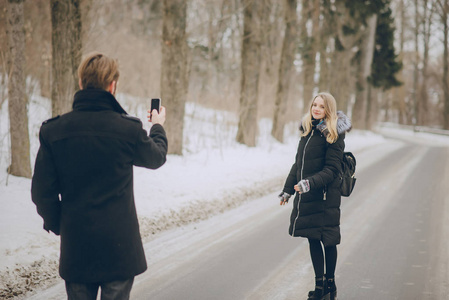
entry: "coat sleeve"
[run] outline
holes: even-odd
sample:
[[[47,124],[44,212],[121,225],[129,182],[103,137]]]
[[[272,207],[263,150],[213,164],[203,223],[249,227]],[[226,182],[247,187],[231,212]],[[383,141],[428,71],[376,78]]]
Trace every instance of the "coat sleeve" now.
[[[134,165],[151,169],[156,169],[163,165],[166,161],[168,146],[166,134],[164,129],[161,124],[156,124],[151,127],[149,137],[143,128],[140,129],[137,139],[135,155],[134,161]]]
[[[329,144],[326,152],[325,159],[325,163],[323,169],[312,176],[304,178],[309,180],[310,188],[315,189],[322,188],[327,185],[334,181],[337,177],[341,170],[341,166],[345,145],[344,139],[346,134],[341,134],[335,143]]]
[[[36,206],[38,214],[43,218],[45,230],[54,232],[54,233],[59,236],[60,226],[61,203],[59,196],[59,185],[57,173],[52,156],[50,148],[43,138],[42,127],[39,135],[40,143],[40,147],[36,159],[34,172],[32,180],[31,191],[32,200]]]
[[[297,153],[295,157],[295,162],[292,166],[286,180],[284,185],[283,192],[293,195],[295,193],[294,186],[295,185],[297,184],[299,180],[297,177],[297,162],[299,158],[299,144],[298,147]]]
[[[297,174],[297,166],[296,161],[292,166],[290,171],[288,175],[284,185],[283,192],[293,195],[295,192],[294,187],[298,182],[296,174]]]

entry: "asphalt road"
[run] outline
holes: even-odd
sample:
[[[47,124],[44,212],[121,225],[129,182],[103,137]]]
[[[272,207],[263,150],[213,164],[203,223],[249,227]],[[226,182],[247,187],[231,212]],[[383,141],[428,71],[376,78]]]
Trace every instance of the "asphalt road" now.
[[[336,275],[339,299],[408,299],[449,299],[449,198],[447,194],[449,182],[449,147],[436,147],[398,140],[358,153],[357,186],[351,197],[342,199],[342,243],[338,248],[339,253]],[[306,299],[308,290],[313,288],[314,278],[306,240],[301,238],[291,238],[287,233],[291,203],[286,207],[279,207],[275,194],[257,200],[205,222],[193,225],[164,234],[146,245],[150,270],[136,278],[131,299],[233,299]]]

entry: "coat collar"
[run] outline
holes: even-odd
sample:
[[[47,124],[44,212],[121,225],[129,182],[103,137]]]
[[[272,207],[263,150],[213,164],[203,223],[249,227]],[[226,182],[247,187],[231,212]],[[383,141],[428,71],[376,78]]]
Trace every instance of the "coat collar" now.
[[[344,133],[349,132],[352,128],[351,120],[341,111],[338,111],[337,114],[338,119],[337,120],[337,131],[338,135],[340,135]],[[324,122],[320,123],[316,128],[322,132],[326,137],[328,133],[328,131],[326,121],[325,119]]]
[[[76,92],[74,98],[73,106],[73,110],[101,111],[104,110],[112,110],[121,114],[127,114],[125,110],[121,106],[112,94],[107,91],[100,89],[84,89]]]
[[[349,132],[352,128],[351,120],[341,111],[338,111],[337,114],[338,119],[337,120],[337,133],[340,135],[344,133]],[[326,136],[327,136],[328,132],[327,124],[325,119],[324,121],[320,123],[315,126],[314,127],[321,132]],[[303,126],[301,121],[301,125],[300,127],[301,131],[304,131]]]

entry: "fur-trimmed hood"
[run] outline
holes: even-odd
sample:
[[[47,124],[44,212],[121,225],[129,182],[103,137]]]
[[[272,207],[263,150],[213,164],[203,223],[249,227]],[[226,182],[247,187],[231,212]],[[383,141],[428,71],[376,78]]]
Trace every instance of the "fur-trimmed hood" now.
[[[337,133],[340,135],[344,133],[348,132],[352,129],[352,125],[351,121],[342,111],[338,111],[337,114],[338,119],[337,120]],[[316,126],[316,128],[326,136],[327,136],[328,132],[326,121],[325,119],[324,121]],[[300,129],[303,133],[305,131],[304,130],[302,122],[301,123]]]

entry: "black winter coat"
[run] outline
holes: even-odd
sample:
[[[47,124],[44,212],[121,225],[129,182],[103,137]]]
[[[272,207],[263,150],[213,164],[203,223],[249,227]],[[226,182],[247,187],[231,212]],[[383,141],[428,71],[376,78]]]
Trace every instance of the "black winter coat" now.
[[[334,144],[329,144],[326,140],[327,131],[325,122],[319,125],[315,126],[308,135],[301,138],[299,144],[295,162],[292,167],[286,180],[283,191],[291,195],[295,193],[293,186],[303,179],[309,179],[310,191],[302,194],[297,193],[294,199],[293,208],[290,220],[289,234],[293,236],[299,236],[308,238],[321,240],[325,246],[336,245],[340,243],[340,210],[341,196],[339,188],[341,180],[338,176],[341,170],[341,164],[345,145],[344,141],[345,133],[351,129],[351,122],[342,112],[338,112],[337,130],[339,135],[338,139]]]
[[[167,141],[164,129],[161,125],[153,125],[148,136],[139,119],[128,116],[111,93],[103,90],[93,89],[86,89],[77,92],[74,98],[73,111],[44,122],[40,130],[40,147],[37,155],[32,183],[32,199],[44,221],[44,229],[53,231],[61,236],[60,260],[60,274],[63,279],[72,282],[104,282],[128,279],[145,271],[147,267],[140,234],[133,193],[133,165],[155,169],[165,164],[167,151]]]

